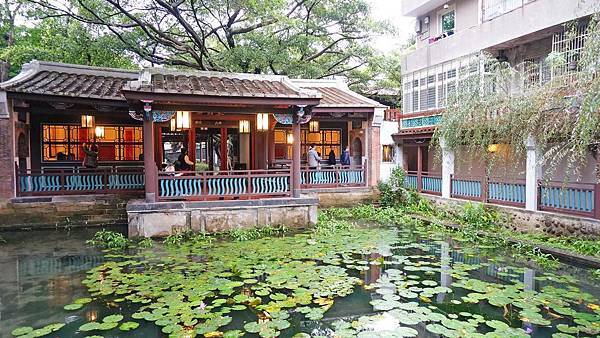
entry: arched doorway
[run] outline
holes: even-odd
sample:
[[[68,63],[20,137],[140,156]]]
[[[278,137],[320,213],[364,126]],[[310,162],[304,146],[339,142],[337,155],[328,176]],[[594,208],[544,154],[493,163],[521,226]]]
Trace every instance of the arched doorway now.
[[[362,163],[363,150],[361,138],[357,137],[352,141],[351,151],[351,155],[352,159],[351,164],[354,165],[361,165]]]

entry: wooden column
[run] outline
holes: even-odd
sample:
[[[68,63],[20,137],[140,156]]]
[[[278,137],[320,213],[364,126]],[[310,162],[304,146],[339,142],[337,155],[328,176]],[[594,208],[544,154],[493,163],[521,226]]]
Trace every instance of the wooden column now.
[[[300,197],[301,179],[301,127],[300,123],[294,122],[292,125],[293,138],[292,157],[292,180],[293,196],[297,198]]]
[[[190,128],[188,132],[188,153],[190,160],[194,163],[194,167],[195,169],[196,157],[196,138],[195,125],[193,119],[190,122]]]
[[[155,163],[156,163],[158,168],[161,168],[163,160],[163,156],[162,131],[162,126],[155,124],[154,127],[154,131],[156,139],[156,141],[154,145]]]
[[[227,171],[228,169],[228,165],[227,167],[228,161],[228,148],[227,143],[228,139],[227,128],[221,128],[221,142],[220,146],[221,154],[221,163],[220,167],[221,171]]]
[[[423,155],[423,151],[422,146],[418,146],[417,151],[417,189],[420,193],[422,186],[422,179]]]
[[[144,161],[145,189],[146,203],[152,203],[156,201],[158,178],[158,174],[155,161],[154,144],[154,128],[152,119],[152,115],[144,117],[143,126]]]

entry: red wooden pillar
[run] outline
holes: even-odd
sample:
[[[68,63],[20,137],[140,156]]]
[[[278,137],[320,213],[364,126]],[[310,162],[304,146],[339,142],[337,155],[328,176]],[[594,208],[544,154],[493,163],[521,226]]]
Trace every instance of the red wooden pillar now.
[[[423,151],[422,146],[418,146],[417,153],[417,189],[420,193],[422,189],[422,185],[423,155]]]
[[[194,163],[194,167],[195,169],[196,157],[196,134],[194,121],[192,117],[191,118],[190,124],[190,128],[188,132],[188,153],[190,160]]]
[[[156,162],[158,168],[162,168],[163,156],[162,131],[162,126],[158,125],[154,125],[154,131],[156,139],[154,146],[153,150],[154,148],[155,164]]]
[[[152,116],[144,116],[143,127],[144,160],[145,190],[146,202],[151,203],[155,202],[156,198],[158,181],[158,176],[157,167],[155,162],[154,141],[154,128],[152,118]]]
[[[227,128],[221,128],[221,143],[220,147],[221,153],[221,161],[220,170],[223,171],[227,171],[228,169],[228,148],[227,143],[228,139]]]
[[[301,124],[295,121],[292,125],[293,138],[292,157],[292,180],[293,196],[297,198],[300,197],[301,177]]]

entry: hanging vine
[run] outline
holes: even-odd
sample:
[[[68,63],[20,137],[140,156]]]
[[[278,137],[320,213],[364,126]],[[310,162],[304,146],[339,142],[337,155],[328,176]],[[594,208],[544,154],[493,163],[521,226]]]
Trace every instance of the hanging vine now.
[[[551,53],[545,61],[551,70],[551,79],[545,83],[541,81],[527,81],[526,74],[540,74],[539,64],[525,63],[514,66],[483,53],[476,61],[478,70],[483,68],[485,72],[474,72],[461,77],[455,93],[449,93],[446,112],[434,135],[432,144],[440,146],[442,139],[446,148],[483,158],[490,168],[502,157],[488,150],[491,144],[501,144],[505,146],[510,157],[516,159],[524,158],[527,141],[533,138],[537,147],[542,150],[540,165],[544,165],[546,173],[553,173],[561,163],[566,163],[566,175],[577,179],[587,162],[587,157],[591,150],[595,151],[600,139],[600,37],[599,15],[595,15],[587,24],[587,36],[581,49],[570,48],[581,35],[578,29],[580,22],[569,23],[565,28],[565,51]]]

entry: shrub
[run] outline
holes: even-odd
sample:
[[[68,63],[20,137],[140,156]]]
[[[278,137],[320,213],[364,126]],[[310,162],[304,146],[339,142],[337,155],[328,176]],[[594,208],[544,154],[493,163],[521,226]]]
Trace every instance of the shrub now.
[[[378,186],[380,193],[380,204],[385,207],[404,206],[418,203],[419,198],[416,191],[409,189],[405,187],[405,177],[406,179],[405,171],[400,167],[395,167],[392,172],[388,181],[379,183]]]
[[[477,203],[473,203],[468,202],[464,206],[462,210],[458,216],[458,221],[468,226],[478,229],[488,229],[493,227],[497,224],[500,219],[500,215],[495,210],[487,209],[483,204]]]
[[[112,249],[124,249],[128,247],[131,243],[131,241],[121,233],[111,231],[103,229],[94,234],[92,239],[86,241],[86,244],[101,248]]]

